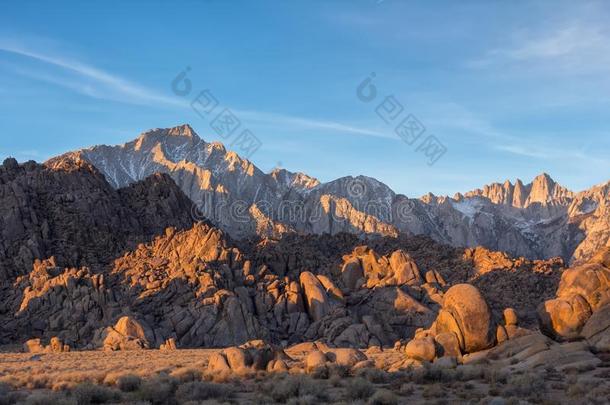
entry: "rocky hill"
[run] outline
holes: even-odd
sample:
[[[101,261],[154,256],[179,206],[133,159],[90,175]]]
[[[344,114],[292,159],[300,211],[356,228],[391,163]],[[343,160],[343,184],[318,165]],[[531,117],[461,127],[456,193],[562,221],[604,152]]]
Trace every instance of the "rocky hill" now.
[[[84,160],[95,166],[114,188],[125,187],[158,172],[167,173],[190,199],[196,203],[200,217],[210,220],[234,238],[239,239],[254,235],[277,237],[287,232],[322,234],[335,234],[343,232],[394,236],[400,233],[426,235],[440,242],[455,246],[474,247],[479,245],[532,259],[546,259],[559,256],[568,261],[586,261],[597,250],[607,245],[610,235],[609,212],[610,200],[608,183],[577,193],[568,190],[555,182],[546,174],[542,174],[526,185],[522,181],[497,183],[450,198],[427,195],[421,198],[410,198],[396,193],[379,181],[365,176],[347,177],[324,183],[301,173],[292,173],[282,169],[265,174],[252,163],[225,149],[222,144],[205,142],[187,125],[172,128],[147,131],[133,141],[117,146],[98,146],[62,155],[47,163],[52,166],[66,160]]]
[[[96,270],[105,265],[123,252],[151,239],[164,231],[166,227],[173,226],[181,229],[190,226],[193,222],[190,213],[191,202],[167,175],[156,174],[118,190],[112,188],[98,170],[83,160],[68,160],[45,166],[30,162],[20,165],[13,159],[7,159],[0,168],[0,260],[0,274],[3,280],[19,275],[26,274],[31,270],[35,259],[45,259],[54,256],[58,265],[69,267],[88,266]]]
[[[282,239],[244,240],[236,242],[210,223],[191,219],[191,203],[167,175],[157,175],[115,190],[93,166],[82,160],[60,160],[42,166],[31,162],[21,165],[9,159],[0,168],[0,204],[2,208],[0,337],[3,343],[22,342],[30,338],[58,339],[74,348],[128,345],[117,331],[132,325],[143,333],[137,344],[157,348],[170,338],[182,347],[213,347],[240,344],[253,339],[291,343],[321,339],[335,346],[363,347],[392,344],[398,340],[412,337],[417,329],[428,327],[439,311],[445,291],[453,284],[467,282],[477,286],[488,301],[495,320],[506,306],[516,307],[524,325],[536,325],[535,306],[554,295],[563,265],[561,259],[534,262],[483,249],[450,248],[424,236],[370,237],[363,239],[352,233],[322,234],[287,234]]]

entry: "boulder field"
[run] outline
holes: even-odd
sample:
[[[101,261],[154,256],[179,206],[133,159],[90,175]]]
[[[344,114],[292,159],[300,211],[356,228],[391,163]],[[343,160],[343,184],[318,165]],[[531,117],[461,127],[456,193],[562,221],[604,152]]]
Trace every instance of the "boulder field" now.
[[[124,350],[198,348],[224,348],[214,363],[221,367],[284,369],[291,361],[275,353],[305,342],[316,342],[309,364],[335,363],[357,365],[370,350],[393,350],[402,354],[401,364],[393,363],[394,368],[431,361],[449,365],[472,361],[505,345],[517,345],[525,334],[535,334],[539,349],[550,350],[558,341],[608,352],[610,253],[607,247],[589,261],[564,270],[562,259],[534,260],[513,257],[479,247],[466,249],[447,246],[422,236],[372,237],[363,239],[351,234],[317,235],[288,234],[281,238],[234,241],[210,222],[193,220],[190,215],[190,202],[167,175],[157,175],[115,191],[93,167],[82,161],[51,167],[11,162],[0,167],[0,206],[6,214],[0,221],[0,341],[4,344],[21,344],[28,352],[57,352],[86,349]],[[241,346],[259,340],[270,347],[264,349]]]

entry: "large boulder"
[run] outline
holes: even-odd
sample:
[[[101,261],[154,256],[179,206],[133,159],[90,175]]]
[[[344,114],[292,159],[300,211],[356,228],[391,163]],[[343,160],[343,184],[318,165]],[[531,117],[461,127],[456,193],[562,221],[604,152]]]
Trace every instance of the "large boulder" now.
[[[278,360],[272,360],[268,363],[266,371],[271,372],[279,372],[281,373],[290,371],[285,361],[281,359],[276,359]]]
[[[367,348],[371,339],[371,335],[364,324],[352,324],[346,327],[333,341],[333,344],[339,347],[346,347]],[[337,325],[344,323],[346,319],[345,318],[341,318],[335,321]]]
[[[239,347],[247,352],[246,357],[246,363],[249,363],[251,368],[255,370],[263,370],[267,369],[270,362],[278,360],[286,361],[291,360],[281,348],[271,345],[261,340],[253,340],[244,344]]]
[[[41,353],[45,351],[45,347],[44,346],[41,342],[41,338],[36,338],[34,339],[30,339],[26,341],[23,345],[23,351],[26,353]]]
[[[150,343],[146,336],[145,327],[141,322],[129,316],[124,316],[118,320],[114,327],[107,328],[104,333],[105,337],[103,339],[103,348],[106,350],[131,350],[146,349],[150,347]]]
[[[291,281],[288,286],[286,294],[286,310],[288,314],[301,313],[305,311],[303,300],[302,291],[301,285],[295,281]]]
[[[435,343],[432,337],[425,337],[423,338],[417,338],[412,340],[408,342],[405,349],[405,353],[409,358],[422,361],[432,361],[436,356],[436,352]]]
[[[341,303],[345,300],[342,292],[334,283],[328,276],[323,275],[319,275],[316,277],[326,291],[329,298],[331,298],[337,303]]]
[[[577,339],[580,335],[581,329],[592,314],[590,306],[584,298],[580,295],[573,295],[568,297],[549,300],[540,304],[538,308],[538,315],[540,322],[541,330],[552,337],[558,340],[568,340]]]
[[[437,334],[434,338],[438,348],[438,357],[455,357],[457,358],[461,356],[460,344],[457,337],[455,333],[447,332]]]
[[[352,290],[356,290],[364,280],[364,273],[361,264],[360,260],[356,257],[350,257],[344,264],[341,271],[341,276],[343,283],[348,289]]]
[[[508,372],[518,374],[537,369],[539,370],[550,366],[559,372],[571,371],[572,372],[593,369],[601,364],[602,360],[590,351],[587,342],[581,341],[566,343],[557,343],[540,333],[531,333],[531,334],[510,340],[488,351],[478,353],[471,359],[464,359],[464,363],[483,364],[490,369],[496,369],[505,368]]]
[[[436,285],[444,287],[446,284],[445,280],[439,272],[435,270],[430,270],[425,273],[425,282],[429,284]]]
[[[115,325],[114,328],[117,332],[124,336],[134,337],[138,339],[145,340],[146,338],[144,328],[141,323],[133,318],[128,316],[124,316],[119,319]]]
[[[588,263],[568,269],[562,275],[555,299],[549,300],[539,305],[538,312],[540,327],[543,332],[557,340],[571,340],[580,338],[583,328],[591,316],[600,311],[606,311],[610,302],[610,268],[608,267],[610,259],[610,247],[606,247],[598,252]]]
[[[328,296],[324,287],[315,275],[307,271],[300,274],[299,280],[305,297],[305,301],[308,314],[314,322],[321,320],[324,316],[330,312],[331,307]]]
[[[227,360],[228,365],[233,371],[238,372],[242,372],[249,368],[252,364],[252,358],[249,352],[242,348],[238,347],[229,347],[224,350],[224,354]]]
[[[44,346],[39,338],[29,340],[24,343],[23,347],[23,351],[27,353],[55,353],[70,352],[70,346],[64,343],[57,337],[51,337],[49,344],[50,345]]]
[[[418,266],[412,258],[402,250],[397,250],[392,253],[389,260],[392,273],[392,284],[401,285],[405,284],[410,285],[420,285],[422,280]]]
[[[374,316],[378,323],[383,326],[383,330],[386,335],[386,344],[390,344],[401,336],[412,336],[416,329],[425,327],[429,325],[434,321],[435,315],[434,311],[420,301],[422,295],[414,290],[392,286],[387,287],[376,288],[363,297],[359,310],[360,314]]]
[[[381,261],[379,256],[376,252],[371,249],[364,254],[360,257],[365,277],[367,281],[367,287],[370,288],[383,284],[382,281],[385,276],[387,272],[387,262]]]
[[[56,353],[69,352],[70,350],[70,346],[66,344],[65,345],[59,337],[52,337],[49,344],[46,348],[46,352]]]
[[[491,313],[489,308],[485,300],[477,288],[469,284],[457,284],[450,288],[444,296],[443,303],[443,307],[438,316],[435,324],[437,333],[450,332],[454,333],[458,339],[462,351],[466,353],[470,353],[486,349],[493,345],[495,338],[495,328],[492,324]]]
[[[610,305],[601,308],[592,315],[587,321],[581,331],[582,337],[586,338],[590,345],[600,352],[610,352]]]
[[[261,370],[278,371],[285,366],[285,362],[292,359],[285,354],[283,350],[272,346],[261,340],[252,340],[240,346],[234,346],[226,348],[216,353],[211,356],[208,365],[208,371],[213,372],[231,372],[241,374],[251,371]]]
[[[569,297],[575,295],[580,295],[585,299],[593,312],[610,302],[610,270],[599,263],[590,263],[588,264],[568,269],[563,273],[561,279],[557,292],[557,298]]]
[[[356,364],[362,361],[368,360],[367,356],[359,350],[352,348],[335,348],[337,349],[332,349],[325,353],[327,359],[332,362],[347,367],[352,367]]]
[[[319,350],[314,350],[307,354],[305,361],[305,368],[307,372],[312,372],[321,368],[324,368],[328,359],[326,356],[326,354]]]
[[[348,289],[353,291],[358,289],[365,280],[366,282],[366,287],[371,289],[377,287],[411,285],[420,285],[422,281],[421,273],[416,263],[407,253],[400,249],[394,251],[391,255],[379,256],[374,250],[370,249],[365,246],[361,246],[354,249],[351,255],[343,256],[344,264],[341,270],[341,275],[343,283]]]
[[[222,352],[218,352],[211,355],[208,364],[208,371],[215,373],[222,372],[230,372],[231,368],[228,363],[226,356]]]

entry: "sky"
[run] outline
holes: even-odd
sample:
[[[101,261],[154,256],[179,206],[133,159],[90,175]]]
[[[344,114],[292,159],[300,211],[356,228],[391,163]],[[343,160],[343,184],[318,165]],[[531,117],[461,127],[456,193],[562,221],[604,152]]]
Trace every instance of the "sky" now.
[[[414,197],[428,193],[451,195],[497,181],[521,179],[526,183],[542,171],[576,192],[610,179],[610,6],[609,2],[537,1],[415,1],[381,0],[327,1],[215,1],[193,2],[35,2],[3,1],[0,6],[0,160],[11,155],[21,161],[32,159],[41,162],[60,153],[98,144],[121,144],[136,138],[143,131],[189,123],[205,141],[223,141],[230,150],[232,139],[216,132],[211,124],[216,113],[227,108],[262,144],[249,158],[266,173],[276,167],[304,172],[326,182],[346,175],[368,175],[386,183],[397,192]],[[219,103],[209,116],[195,112],[190,103],[204,90]],[[407,134],[395,131],[404,122],[414,123]]]

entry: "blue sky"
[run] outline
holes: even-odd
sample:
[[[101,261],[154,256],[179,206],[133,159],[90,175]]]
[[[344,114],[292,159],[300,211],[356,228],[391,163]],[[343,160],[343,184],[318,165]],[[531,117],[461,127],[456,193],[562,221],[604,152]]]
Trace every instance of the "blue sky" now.
[[[496,181],[519,178],[528,181],[543,171],[571,189],[580,190],[610,179],[610,121],[610,5],[606,2],[517,1],[407,2],[394,0],[249,2],[219,1],[171,3],[117,2],[106,6],[89,2],[3,2],[0,6],[0,159],[9,156],[40,161],[66,151],[97,144],[117,144],[131,140],[146,129],[189,123],[206,140],[222,140],[188,105],[197,92],[208,88],[223,107],[228,107],[263,143],[251,159],[265,172],[279,165],[293,171],[303,171],[324,181],[347,175],[367,174],[386,183],[398,192],[417,197],[427,192],[450,195]],[[427,128],[421,139],[433,134],[448,150],[432,167],[423,153],[394,134],[395,122],[387,124],[376,113],[376,106],[389,95],[404,106],[404,115],[412,114]],[[367,104],[358,99],[356,88],[373,71],[378,97]],[[187,98],[172,93],[171,82],[186,66],[193,91]]]

